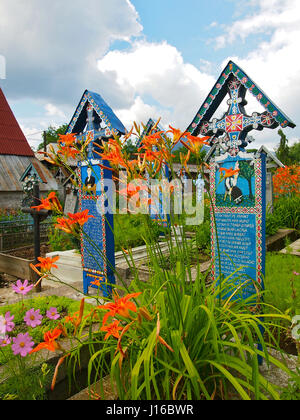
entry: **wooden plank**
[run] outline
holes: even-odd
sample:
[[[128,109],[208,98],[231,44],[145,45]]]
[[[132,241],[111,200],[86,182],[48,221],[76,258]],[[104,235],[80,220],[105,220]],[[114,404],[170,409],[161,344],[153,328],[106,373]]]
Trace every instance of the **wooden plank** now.
[[[30,263],[34,263],[34,260],[28,260],[0,253],[0,272],[2,272],[15,277],[19,279],[26,280],[24,279],[30,280],[34,280],[34,272],[30,267]]]

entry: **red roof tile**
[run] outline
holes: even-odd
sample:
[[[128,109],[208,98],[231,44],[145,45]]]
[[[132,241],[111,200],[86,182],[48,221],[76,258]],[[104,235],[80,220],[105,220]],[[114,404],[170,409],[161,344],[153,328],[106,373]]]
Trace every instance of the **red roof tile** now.
[[[2,91],[0,87],[0,155],[6,155],[29,156],[35,156],[17,121]]]

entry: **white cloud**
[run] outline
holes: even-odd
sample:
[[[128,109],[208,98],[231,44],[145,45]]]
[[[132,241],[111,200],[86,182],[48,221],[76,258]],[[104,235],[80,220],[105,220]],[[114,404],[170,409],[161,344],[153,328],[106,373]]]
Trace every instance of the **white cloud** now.
[[[80,0],[67,1],[53,0],[47,5],[39,0],[16,0],[12,2],[5,0],[0,0],[0,37],[1,41],[0,54],[5,55],[7,66],[7,78],[5,82],[6,90],[12,99],[28,97],[35,99],[41,99],[48,103],[59,103],[68,104],[76,99],[86,89],[101,85],[101,80],[97,71],[96,63],[108,50],[112,42],[116,40],[128,40],[141,34],[142,29],[137,12],[129,0],[86,0],[84,3]]]
[[[229,44],[231,44],[238,39],[244,41],[249,35],[261,33],[265,33],[269,30],[274,30],[287,25],[290,29],[295,28],[299,28],[300,10],[300,4],[298,0],[268,0],[267,2],[264,0],[255,0],[250,2],[250,5],[255,6],[255,12],[251,15],[249,15],[242,19],[236,21],[225,29],[224,34],[216,38],[216,48],[222,48]]]
[[[118,116],[125,126],[129,130],[133,124],[134,121],[139,124],[142,122],[146,124],[150,117],[155,120],[161,117],[158,110],[155,106],[151,106],[147,104],[145,104],[140,96],[137,96],[134,101],[131,107],[126,109],[118,109],[115,111],[117,116]]]
[[[136,41],[130,51],[112,51],[105,55],[98,63],[98,70],[105,76],[110,76],[115,82],[120,93],[131,99],[131,107],[127,108],[126,119],[133,121],[138,116],[143,116],[147,118],[163,117],[162,124],[174,124],[178,127],[185,129],[199,108],[199,102],[207,90],[208,86],[212,87],[214,81],[213,77],[198,70],[195,66],[184,62],[182,55],[177,49],[166,42],[158,43],[149,43],[145,41]],[[144,97],[151,105],[146,108]],[[138,104],[141,108],[141,113],[138,112]],[[145,110],[150,111],[147,117]]]
[[[298,54],[300,34],[300,2],[296,0],[271,0],[267,2],[260,0],[252,0],[251,4],[256,6],[256,13],[239,20],[225,30],[224,34],[217,39],[218,45],[224,47],[235,42],[245,41],[248,36],[271,30],[268,40],[259,43],[255,49],[244,56],[229,57],[223,60],[222,69],[230,58],[245,70],[244,71],[254,80],[285,114],[297,124],[300,119],[299,103],[300,99],[300,58]],[[264,143],[273,149],[278,143],[279,139],[276,130],[265,130],[261,132],[253,131],[252,135],[257,138],[259,144]],[[291,145],[296,137],[300,138],[300,130],[297,126],[295,129],[285,128],[288,137],[292,138]],[[259,104],[248,94],[247,99],[252,110],[256,107],[259,111]]]
[[[56,117],[64,121],[66,120],[66,116],[64,112],[54,105],[50,103],[45,105],[46,113],[47,116]]]

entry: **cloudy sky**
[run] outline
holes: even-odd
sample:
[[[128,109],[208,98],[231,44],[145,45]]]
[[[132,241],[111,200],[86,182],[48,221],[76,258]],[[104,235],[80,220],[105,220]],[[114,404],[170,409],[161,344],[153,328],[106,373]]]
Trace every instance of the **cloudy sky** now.
[[[85,88],[99,93],[114,110],[128,130],[134,121],[146,123],[149,118],[161,118],[164,128],[170,124],[183,130],[187,128],[224,67],[230,59],[236,62],[297,125],[295,129],[284,129],[292,145],[300,136],[300,63],[299,51],[300,29],[300,0],[292,0],[196,0],[63,0],[0,0],[0,84],[26,136],[34,148],[41,142],[41,132],[50,125],[55,126],[69,122]],[[250,133],[256,138],[256,146],[264,144],[273,149],[280,141],[276,129]],[[249,103],[245,110],[249,113],[263,109],[248,95]],[[5,80],[3,68],[4,60],[6,64]],[[225,105],[219,112],[226,110]]]

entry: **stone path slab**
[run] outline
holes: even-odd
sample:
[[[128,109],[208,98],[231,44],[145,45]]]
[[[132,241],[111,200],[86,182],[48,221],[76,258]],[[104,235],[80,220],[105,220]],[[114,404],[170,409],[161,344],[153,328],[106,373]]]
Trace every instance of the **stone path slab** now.
[[[285,254],[290,254],[295,256],[299,256],[300,258],[300,239],[297,240],[286,247],[279,252]]]

